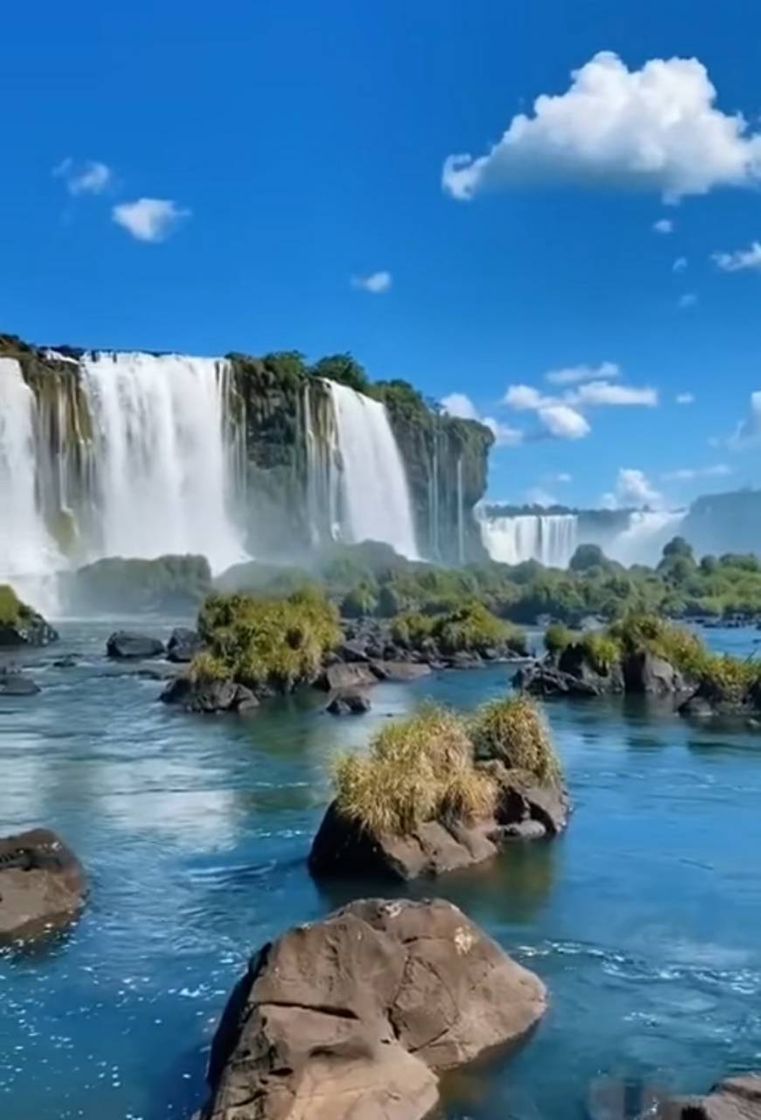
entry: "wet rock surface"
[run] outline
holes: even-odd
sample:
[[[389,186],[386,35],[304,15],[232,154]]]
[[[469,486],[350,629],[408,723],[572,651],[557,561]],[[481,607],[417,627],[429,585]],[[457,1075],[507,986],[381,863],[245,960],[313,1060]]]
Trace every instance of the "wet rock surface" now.
[[[177,664],[189,663],[197,653],[201,651],[203,644],[199,634],[194,630],[183,627],[173,629],[167,644],[166,653],[168,661]]]
[[[87,886],[84,870],[72,852],[54,832],[44,829],[35,829],[0,839],[0,944],[22,940],[27,941],[59,931],[76,919],[84,906],[87,894]]]
[[[163,703],[176,706],[187,712],[202,714],[234,713],[244,714],[254,711],[259,705],[259,701],[254,693],[246,687],[231,680],[207,681],[195,680],[189,676],[180,676],[170,681],[161,694],[160,699]]]
[[[424,1120],[439,1101],[439,1072],[456,1068],[497,1047],[515,1046],[531,1031],[547,1009],[547,990],[536,976],[516,963],[451,903],[438,900],[422,902],[366,900],[353,903],[318,923],[297,927],[257,952],[230,998],[213,1043],[209,1071],[211,1098],[201,1115],[208,1120]]]
[[[369,698],[365,693],[355,690],[344,690],[335,693],[331,696],[325,710],[332,715],[360,715],[370,711],[372,706]]]
[[[108,638],[106,645],[107,656],[113,659],[130,660],[143,660],[163,656],[165,652],[164,644],[159,639],[129,631],[117,631]]]

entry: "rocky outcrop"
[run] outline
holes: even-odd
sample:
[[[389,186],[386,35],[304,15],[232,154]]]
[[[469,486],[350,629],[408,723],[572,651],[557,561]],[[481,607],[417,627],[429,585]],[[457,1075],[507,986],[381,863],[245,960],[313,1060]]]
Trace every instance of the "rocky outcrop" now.
[[[544,698],[561,697],[592,697],[601,695],[604,691],[599,682],[581,678],[570,673],[561,671],[550,659],[533,662],[520,668],[513,679],[515,687],[531,695]]]
[[[77,918],[83,907],[87,896],[86,878],[79,861],[55,833],[45,829],[35,829],[0,839],[0,943],[26,941],[61,930]]]
[[[336,662],[327,666],[315,682],[315,687],[331,692],[342,692],[361,689],[377,683],[378,678],[369,665],[361,663],[350,663]]]
[[[761,1074],[751,1073],[731,1077],[717,1084],[707,1096],[701,1097],[678,1098],[667,1102],[659,1108],[657,1115],[662,1120],[761,1120]]]
[[[144,660],[162,656],[166,652],[163,644],[159,639],[128,631],[116,631],[107,639],[106,650],[108,658],[123,660]]]
[[[180,627],[173,630],[167,644],[167,661],[178,664],[190,663],[195,655],[201,651],[203,643],[197,631],[188,628]]]
[[[564,786],[542,786],[492,760],[482,765],[496,781],[500,791],[494,815],[474,822],[452,819],[428,821],[407,834],[372,833],[357,822],[343,815],[335,801],[328,807],[312,845],[309,858],[309,870],[316,879],[370,876],[381,876],[403,881],[434,876],[470,867],[495,857],[506,844],[519,839],[532,840],[555,836],[567,827],[570,810],[570,800]]]
[[[331,696],[325,710],[332,715],[356,715],[363,714],[371,710],[371,701],[365,693],[357,690],[344,690],[335,693]]]
[[[547,993],[540,979],[516,963],[451,903],[439,900],[424,902],[357,901],[318,923],[295,928],[257,953],[231,996],[214,1039],[209,1070],[211,1098],[201,1116],[209,1120],[424,1120],[439,1101],[438,1073],[458,1067],[495,1048],[517,1044],[531,1031],[547,1009]]]
[[[703,679],[693,694],[688,697],[680,706],[678,710],[680,715],[689,719],[705,721],[711,720],[729,724],[743,724],[757,730],[761,716],[761,682],[757,682],[746,688],[738,688],[736,684],[714,678]]]
[[[626,694],[658,696],[673,696],[690,691],[690,685],[682,674],[665,659],[646,651],[633,653],[623,659],[621,668],[623,675]]]
[[[232,713],[243,714],[251,712],[259,706],[259,701],[255,694],[247,687],[231,680],[205,680],[195,679],[189,675],[183,675],[170,681],[159,697],[163,703],[178,707],[187,712],[201,714],[209,714]]]
[[[583,697],[620,694],[660,697],[679,697],[690,690],[690,684],[683,675],[666,660],[648,651],[633,652],[606,667],[596,666],[581,643],[568,645],[557,658],[550,656],[521,668],[515,678],[515,685],[531,695],[546,697]]]
[[[42,647],[58,640],[59,634],[40,614],[17,600],[11,591],[9,600],[12,609],[0,610],[0,648],[29,646],[34,647]],[[0,608],[4,607],[3,591],[9,593],[10,589],[0,586]]]

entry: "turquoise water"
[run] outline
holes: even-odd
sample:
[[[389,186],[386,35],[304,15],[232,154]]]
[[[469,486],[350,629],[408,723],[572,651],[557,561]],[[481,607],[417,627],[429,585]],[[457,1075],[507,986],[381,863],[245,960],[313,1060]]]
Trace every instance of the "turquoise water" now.
[[[33,657],[44,692],[30,699],[0,698],[0,833],[42,823],[61,831],[90,871],[93,896],[81,922],[65,940],[25,957],[0,956],[0,1116],[5,1120],[166,1120],[189,1117],[204,1095],[204,1066],[216,1018],[250,951],[292,923],[318,917],[348,897],[345,889],[321,894],[306,873],[305,857],[328,795],[328,768],[335,749],[364,742],[378,722],[410,710],[429,696],[465,709],[504,692],[509,680],[505,667],[447,675],[406,686],[378,686],[371,716],[337,721],[319,712],[322,697],[313,693],[242,720],[187,717],[156,703],[160,683],[114,672],[101,654],[112,623],[65,623],[61,645]],[[642,1084],[700,1090],[726,1071],[757,1066],[761,1060],[761,876],[761,736],[723,735],[689,726],[671,714],[626,702],[555,703],[547,709],[577,807],[567,835],[553,844],[513,849],[492,865],[414,889],[451,898],[549,985],[553,1007],[537,1034],[510,1063],[458,1076],[451,1084],[447,1120],[559,1120],[635,1116]],[[612,1113],[588,1102],[611,1084],[628,1084],[626,1106]],[[758,633],[710,631],[711,643],[749,653]],[[87,660],[74,669],[54,669],[48,662],[70,649],[87,653]]]

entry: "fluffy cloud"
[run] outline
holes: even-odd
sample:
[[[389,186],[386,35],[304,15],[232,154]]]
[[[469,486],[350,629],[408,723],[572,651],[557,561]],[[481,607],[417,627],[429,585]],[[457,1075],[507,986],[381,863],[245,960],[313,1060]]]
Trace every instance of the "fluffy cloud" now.
[[[572,474],[565,472],[560,472],[555,476],[555,480],[557,483],[566,484],[572,482]]]
[[[53,175],[63,180],[69,193],[74,196],[85,194],[97,195],[103,193],[112,182],[112,170],[104,163],[97,161],[86,161],[78,162],[69,157],[63,161],[53,169]]]
[[[712,255],[712,260],[722,270],[728,272],[736,272],[746,270],[756,270],[761,269],[761,243],[754,241],[748,249],[743,249],[730,252],[717,252]]]
[[[732,468],[726,464],[720,463],[712,466],[701,468],[684,468],[665,473],[662,477],[666,481],[684,482],[707,478],[727,477],[733,473]]]
[[[674,230],[675,225],[672,219],[660,219],[653,224],[653,230],[660,234],[671,234]]]
[[[190,216],[190,210],[181,208],[172,200],[141,198],[133,202],[116,205],[112,211],[113,220],[138,240],[153,243],[164,241],[177,227],[182,221]]]
[[[614,508],[619,507],[624,508],[648,506],[657,507],[663,503],[663,496],[655,488],[642,470],[631,468],[620,468],[617,477],[615,491],[603,496],[603,504]]]
[[[443,167],[443,188],[458,200],[470,199],[481,190],[522,182],[561,181],[595,185],[616,185],[655,190],[671,203],[686,195],[700,195],[720,186],[749,186],[758,182],[761,165],[761,136],[750,132],[742,114],[726,114],[715,107],[716,91],[699,59],[651,59],[639,70],[630,70],[614,52],[601,52],[572,74],[572,83],[564,94],[538,96],[531,115],[515,115],[502,137],[485,155],[475,158],[469,155],[449,155]]]
[[[569,398],[573,404],[585,406],[636,406],[655,407],[658,403],[658,391],[652,388],[628,386],[601,381],[594,381],[581,385]]]
[[[479,421],[492,431],[497,446],[516,446],[523,442],[524,434],[521,430],[513,428],[500,422],[492,417],[481,417],[473,401],[465,394],[455,392],[442,399],[441,404],[443,411],[448,415],[464,419]]]
[[[518,384],[509,387],[503,399],[503,403],[517,411],[533,411],[537,410],[545,405],[554,403],[554,398],[545,396],[538,390],[528,385]]]
[[[559,385],[565,385],[576,384],[589,381],[605,380],[621,376],[621,368],[615,363],[605,361],[596,367],[583,364],[549,371],[545,375],[545,380],[552,384]]]
[[[689,405],[695,402],[695,397],[693,393],[689,392],[684,392],[676,395],[675,400],[678,405]]]
[[[553,404],[539,409],[537,414],[540,422],[548,434],[554,438],[574,440],[586,437],[591,432],[591,427],[583,415],[568,405],[564,404]]]
[[[672,270],[676,273],[680,273],[684,271],[687,267],[688,262],[686,257],[681,256],[675,259],[672,266]]]
[[[370,274],[366,276],[358,276],[352,277],[351,283],[354,288],[373,294],[381,294],[387,292],[392,287],[392,276],[389,271],[381,270]]]
[[[751,392],[749,414],[739,423],[734,434],[730,438],[727,444],[734,449],[739,450],[761,443],[761,391]]]
[[[695,293],[685,293],[679,298],[678,305],[679,309],[688,309],[694,306],[697,302],[698,298]]]

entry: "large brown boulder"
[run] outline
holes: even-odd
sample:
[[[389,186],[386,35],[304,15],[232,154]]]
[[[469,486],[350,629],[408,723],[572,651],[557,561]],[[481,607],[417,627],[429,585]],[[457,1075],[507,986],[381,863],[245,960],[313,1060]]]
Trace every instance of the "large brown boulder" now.
[[[540,979],[516,963],[453,905],[441,900],[421,902],[368,900],[355,902],[318,923],[295,928],[256,954],[229,1000],[213,1043],[209,1072],[211,1098],[202,1115],[205,1120],[424,1120],[438,1104],[438,1072],[455,1068],[496,1047],[516,1044],[536,1025],[546,1009],[548,995]]]
[[[79,916],[87,895],[86,879],[82,866],[70,850],[54,832],[44,829],[36,829],[0,839],[0,943],[32,939],[64,928]]]
[[[714,1087],[708,1096],[679,1099],[668,1102],[660,1110],[658,1114],[664,1120],[761,1120],[761,1075],[754,1073],[735,1076],[725,1080]]]

